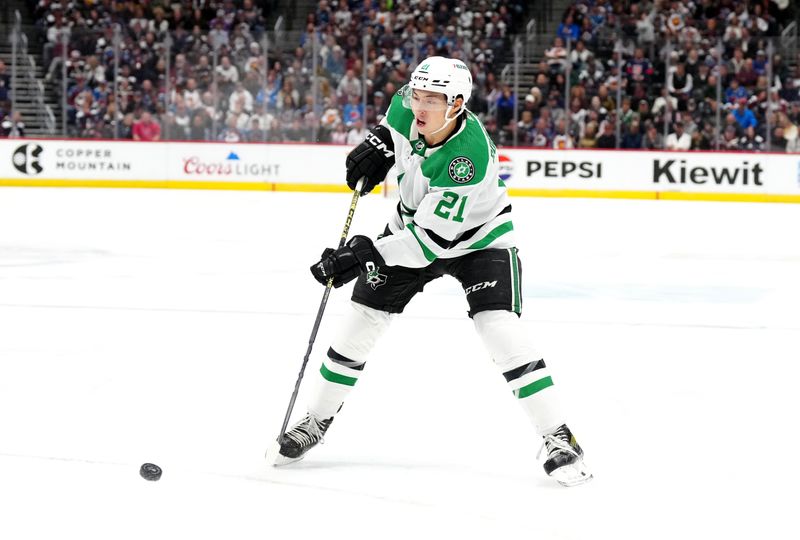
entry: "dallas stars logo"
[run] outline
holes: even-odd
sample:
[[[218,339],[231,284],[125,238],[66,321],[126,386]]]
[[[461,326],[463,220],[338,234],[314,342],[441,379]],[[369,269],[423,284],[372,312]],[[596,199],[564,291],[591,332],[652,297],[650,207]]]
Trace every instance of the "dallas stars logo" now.
[[[475,170],[473,163],[467,157],[459,157],[454,159],[450,162],[448,170],[451,178],[454,182],[461,184],[465,184],[469,182],[474,178]]]
[[[387,276],[383,274],[379,273],[379,268],[372,262],[370,261],[366,263],[366,282],[375,290],[379,287],[385,284],[387,280]]]

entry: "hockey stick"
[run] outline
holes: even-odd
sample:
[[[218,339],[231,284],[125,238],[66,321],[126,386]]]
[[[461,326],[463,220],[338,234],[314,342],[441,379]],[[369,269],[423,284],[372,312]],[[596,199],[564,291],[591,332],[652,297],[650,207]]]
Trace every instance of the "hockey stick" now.
[[[282,439],[286,432],[287,426],[298,395],[300,386],[316,337],[327,302],[333,286],[333,276],[327,282],[325,290],[317,313],[315,322],[310,336],[307,350],[303,360],[282,426],[280,433],[277,439],[278,443]],[[346,221],[339,241],[338,248],[343,247],[346,241],[363,184],[363,179],[358,182],[354,191]]]

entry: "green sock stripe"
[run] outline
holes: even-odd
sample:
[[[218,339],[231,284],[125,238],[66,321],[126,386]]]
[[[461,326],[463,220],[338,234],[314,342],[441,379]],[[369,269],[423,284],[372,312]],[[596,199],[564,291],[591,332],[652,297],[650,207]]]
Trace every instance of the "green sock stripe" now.
[[[553,386],[553,382],[551,377],[547,375],[547,377],[540,379],[521,388],[513,392],[520,399],[528,397],[548,387]]]
[[[514,312],[519,314],[521,311],[521,302],[520,287],[519,270],[517,252],[516,248],[511,248],[512,282],[512,309]]]
[[[350,386],[354,386],[358,378],[350,377],[336,373],[330,370],[323,364],[322,365],[320,371],[321,375],[327,380],[334,383]]]

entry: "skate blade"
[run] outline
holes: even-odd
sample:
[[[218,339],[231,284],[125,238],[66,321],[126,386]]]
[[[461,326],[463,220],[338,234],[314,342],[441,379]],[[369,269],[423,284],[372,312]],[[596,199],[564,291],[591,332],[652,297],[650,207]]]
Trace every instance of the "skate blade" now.
[[[586,465],[581,460],[574,463],[561,467],[553,471],[550,475],[553,478],[561,485],[567,487],[572,487],[584,484],[592,480],[593,476]]]
[[[279,442],[275,441],[268,448],[265,453],[265,460],[270,466],[278,467],[288,465],[302,460],[304,456],[301,456],[297,458],[291,458],[284,456],[279,452],[280,448]]]

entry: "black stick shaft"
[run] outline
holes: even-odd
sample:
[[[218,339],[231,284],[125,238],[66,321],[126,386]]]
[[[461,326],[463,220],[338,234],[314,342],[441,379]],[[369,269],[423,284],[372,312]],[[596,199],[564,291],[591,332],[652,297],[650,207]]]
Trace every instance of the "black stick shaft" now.
[[[300,387],[304,374],[318,331],[333,284],[333,278],[330,278],[327,283],[316,317],[309,341],[307,350],[303,360],[282,426],[280,433],[277,440],[280,441],[284,435],[299,392]],[[346,241],[360,194],[362,184],[360,181],[354,191],[346,221],[341,236],[338,246],[339,248],[343,247]]]

